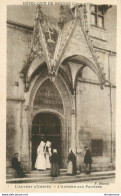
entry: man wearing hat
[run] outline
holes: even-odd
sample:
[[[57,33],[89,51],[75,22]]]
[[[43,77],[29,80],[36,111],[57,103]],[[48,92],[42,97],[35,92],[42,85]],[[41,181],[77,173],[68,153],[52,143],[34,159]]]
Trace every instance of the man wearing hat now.
[[[86,152],[84,158],[84,162],[86,165],[85,172],[86,174],[90,174],[91,173],[91,169],[92,159],[91,153],[88,147],[86,145],[84,148]]]

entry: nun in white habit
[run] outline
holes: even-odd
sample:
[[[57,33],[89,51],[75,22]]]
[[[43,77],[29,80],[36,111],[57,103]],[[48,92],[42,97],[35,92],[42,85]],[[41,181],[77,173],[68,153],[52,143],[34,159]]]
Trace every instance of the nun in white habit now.
[[[40,144],[37,149],[37,156],[35,164],[35,168],[38,170],[46,170],[46,166],[45,151],[45,144],[42,140],[40,143]]]

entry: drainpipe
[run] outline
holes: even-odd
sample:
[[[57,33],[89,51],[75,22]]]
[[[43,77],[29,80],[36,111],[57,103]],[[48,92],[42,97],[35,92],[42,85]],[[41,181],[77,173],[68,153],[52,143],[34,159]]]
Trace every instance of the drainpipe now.
[[[75,125],[75,92],[74,90],[74,95],[72,95],[72,115],[71,113],[72,117],[72,127],[71,140],[71,148],[74,149],[74,153],[76,153],[76,142],[75,138],[76,134]]]
[[[77,86],[77,82],[75,82],[75,148],[76,160],[76,164],[77,162],[77,147],[78,145],[77,141],[78,143],[77,138],[77,100],[76,99],[77,99],[76,95],[77,91],[76,90]]]
[[[113,163],[113,142],[112,139],[113,141],[113,136],[112,123],[112,112],[113,114],[112,109],[112,85],[110,82],[110,110],[111,124],[111,163]]]
[[[105,81],[109,83],[110,93],[110,117],[111,123],[110,127],[111,133],[111,163],[113,163],[113,136],[112,123],[112,119],[113,121],[112,116],[112,112],[113,114],[112,107],[112,85],[110,81],[111,77],[110,79],[110,56],[112,53],[110,50],[108,57],[108,68],[109,76],[107,81]]]
[[[20,158],[20,162],[21,160],[22,148],[23,134],[23,103],[21,103],[20,110],[20,156],[19,154]]]

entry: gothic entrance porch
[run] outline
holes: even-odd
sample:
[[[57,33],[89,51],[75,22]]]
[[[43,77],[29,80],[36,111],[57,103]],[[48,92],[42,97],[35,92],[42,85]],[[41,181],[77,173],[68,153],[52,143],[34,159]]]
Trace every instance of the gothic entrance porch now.
[[[43,136],[45,141],[50,141],[52,144],[52,149],[57,149],[59,155],[60,161],[60,167],[62,168],[66,168],[67,166],[67,159],[69,146],[71,146],[71,115],[70,98],[68,94],[68,92],[64,85],[62,80],[58,77],[54,83],[49,80],[48,77],[43,80],[41,78],[39,79],[34,87],[32,95],[30,107],[32,108],[32,112],[30,118],[30,122],[31,126],[30,131],[30,144],[29,146],[30,158],[29,170],[34,169],[36,157],[37,157],[37,148],[40,143],[42,139]]]
[[[32,169],[34,169],[34,167],[37,155],[37,148],[41,141],[44,135],[44,141],[50,141],[52,144],[52,149],[57,149],[59,155],[60,161],[60,167],[62,167],[61,158],[61,124],[60,120],[57,115],[56,115],[52,113],[39,113],[34,117],[32,125]]]

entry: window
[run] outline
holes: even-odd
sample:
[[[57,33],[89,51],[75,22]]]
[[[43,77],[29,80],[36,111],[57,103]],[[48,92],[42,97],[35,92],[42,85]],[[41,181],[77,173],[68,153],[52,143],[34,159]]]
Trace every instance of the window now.
[[[102,156],[103,154],[103,141],[101,140],[92,140],[91,142],[91,146],[92,156]]]
[[[104,11],[103,6],[92,5],[91,8],[91,24],[101,28],[104,28]]]

